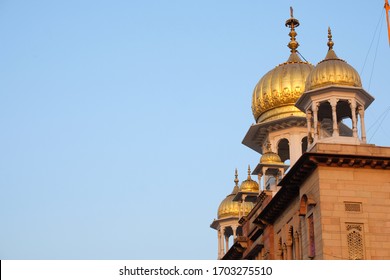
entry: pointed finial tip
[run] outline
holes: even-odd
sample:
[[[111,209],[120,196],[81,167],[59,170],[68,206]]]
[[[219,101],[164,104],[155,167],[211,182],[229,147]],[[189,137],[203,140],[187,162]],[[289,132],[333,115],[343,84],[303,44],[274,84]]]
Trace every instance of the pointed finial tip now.
[[[235,176],[234,183],[235,181],[235,186],[238,186],[238,181],[239,183],[238,176],[238,172],[236,167],[235,172]]]
[[[249,163],[248,166],[248,179],[251,179],[250,174],[251,176],[251,171]]]
[[[293,17],[293,9],[294,8],[290,7],[290,18],[286,21],[285,26],[290,28],[289,37],[290,35],[290,43],[289,41],[288,46],[293,54],[294,52],[295,54],[297,47],[298,49],[299,44],[296,40],[295,38],[297,35],[296,30],[295,32],[295,27],[298,27],[299,25],[299,21]]]
[[[334,43],[332,40],[332,36],[331,29],[332,28],[328,27],[328,42],[327,44],[329,48],[329,50],[333,49]]]

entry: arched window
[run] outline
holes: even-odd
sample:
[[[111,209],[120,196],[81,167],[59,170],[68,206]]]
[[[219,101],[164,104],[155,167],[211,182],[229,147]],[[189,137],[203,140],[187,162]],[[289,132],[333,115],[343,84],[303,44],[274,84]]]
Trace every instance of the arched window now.
[[[307,212],[307,200],[308,200],[306,195],[303,195],[300,201],[300,205],[299,214],[301,216],[305,216]]]
[[[242,236],[243,234],[242,227],[240,226],[238,226],[236,230],[236,236]]]
[[[340,100],[337,104],[336,109],[337,115],[339,119],[338,118],[339,128],[339,132],[340,136],[347,136],[352,137],[352,115],[350,106],[347,100]]]
[[[302,139],[301,144],[302,154],[306,152],[307,150],[308,144],[308,140],[307,136],[303,138]]]
[[[290,155],[289,142],[286,138],[284,138],[280,140],[278,144],[278,150],[277,152],[280,157],[283,163],[284,162],[290,159]]]
[[[318,113],[318,120],[320,124],[320,128],[319,135],[320,138],[324,138],[332,136],[333,132],[332,108],[329,102],[327,100],[326,102],[322,102],[319,106]]]

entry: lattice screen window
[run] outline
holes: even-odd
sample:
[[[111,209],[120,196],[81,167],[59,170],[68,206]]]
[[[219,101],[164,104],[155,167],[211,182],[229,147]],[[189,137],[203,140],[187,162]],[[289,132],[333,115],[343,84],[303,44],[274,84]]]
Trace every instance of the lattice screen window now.
[[[364,259],[364,248],[363,229],[363,225],[361,224],[348,224],[346,225],[347,233],[347,237],[348,249],[349,259],[355,260]]]
[[[362,212],[362,203],[358,202],[344,202],[345,207],[345,211],[350,212],[355,212],[359,213]]]

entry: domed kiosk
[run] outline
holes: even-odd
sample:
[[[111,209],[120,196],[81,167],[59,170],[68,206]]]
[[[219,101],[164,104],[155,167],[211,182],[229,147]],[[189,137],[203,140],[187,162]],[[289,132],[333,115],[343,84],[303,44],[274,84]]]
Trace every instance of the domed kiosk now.
[[[237,168],[235,171],[235,185],[231,194],[227,195],[225,199],[223,199],[218,208],[218,219],[214,219],[214,220],[210,226],[218,231],[218,258],[220,259],[229,249],[229,240],[232,236],[234,240],[238,236],[242,235],[242,229],[239,223],[239,219],[244,216],[248,214],[252,209],[254,205],[252,202],[238,201],[234,201],[235,195],[240,191]]]
[[[357,71],[345,61],[339,58],[333,49],[334,44],[332,37],[331,29],[328,27],[328,51],[325,59],[319,62],[314,68],[308,76],[305,87],[306,91],[297,101],[296,106],[306,113],[307,121],[307,129],[309,149],[314,146],[316,142],[329,143],[342,143],[355,144],[366,143],[366,137],[364,121],[364,110],[371,104],[374,99],[370,94],[363,89],[360,77]],[[359,136],[358,119],[360,119],[360,134]],[[349,119],[350,125],[346,122],[344,122]]]

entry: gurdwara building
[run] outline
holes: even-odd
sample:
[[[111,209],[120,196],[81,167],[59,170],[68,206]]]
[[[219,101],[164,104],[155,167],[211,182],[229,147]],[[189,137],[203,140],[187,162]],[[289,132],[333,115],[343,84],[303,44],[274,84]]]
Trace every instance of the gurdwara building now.
[[[252,110],[256,123],[251,125],[242,143],[262,155],[253,172],[248,167],[248,177],[240,185],[236,171],[233,190],[219,205],[217,217],[210,226],[218,232],[218,259],[295,260],[324,259],[390,259],[390,148],[367,143],[364,119],[366,110],[375,99],[362,87],[361,77],[354,68],[336,55],[331,30],[328,30],[328,49],[324,59],[315,66],[300,58],[295,28],[300,24],[292,15],[285,23],[290,30],[289,58],[264,75],[255,86],[252,99]],[[258,175],[254,181],[251,175]]]

